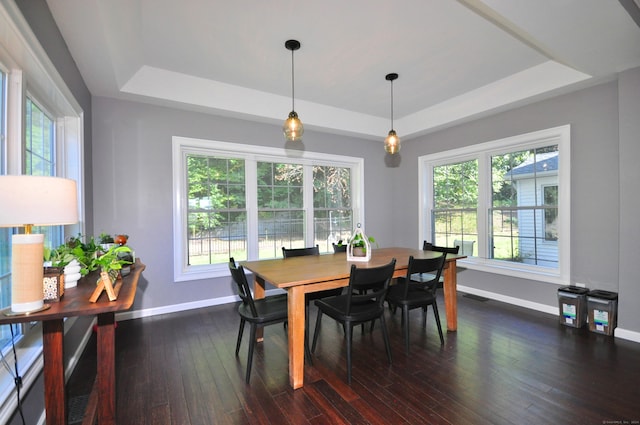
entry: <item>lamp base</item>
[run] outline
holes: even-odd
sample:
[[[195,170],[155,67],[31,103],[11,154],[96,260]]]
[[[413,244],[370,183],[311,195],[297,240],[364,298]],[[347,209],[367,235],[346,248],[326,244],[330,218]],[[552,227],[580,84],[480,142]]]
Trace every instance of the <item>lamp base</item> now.
[[[28,311],[17,311],[19,312],[12,311],[10,307],[3,310],[2,313],[3,315],[8,317],[21,316],[26,316],[40,312],[44,311],[50,308],[52,306],[49,304],[44,304],[42,307],[34,310]]]
[[[43,271],[43,247],[44,235],[40,234],[14,234],[12,237],[12,270],[11,293],[11,311],[18,313],[26,313],[40,310],[44,306]]]

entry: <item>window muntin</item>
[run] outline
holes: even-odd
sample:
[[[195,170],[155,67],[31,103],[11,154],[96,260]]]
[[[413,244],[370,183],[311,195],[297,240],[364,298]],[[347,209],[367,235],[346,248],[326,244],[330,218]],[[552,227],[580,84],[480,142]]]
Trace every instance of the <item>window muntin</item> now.
[[[258,161],[257,166],[257,183],[259,259],[274,258],[282,255],[281,248],[301,248],[305,246],[306,234],[304,200],[304,171],[302,165],[296,164]]]
[[[54,121],[49,114],[36,104],[31,96],[27,96],[25,108],[25,118],[26,124],[25,128],[24,155],[24,174],[40,176],[57,176],[55,128]],[[35,226],[32,230],[33,233],[44,234],[45,245],[49,248],[54,248],[62,244],[64,240],[64,226]]]
[[[319,245],[322,252],[333,252],[332,243],[347,242],[354,228],[353,221],[353,214],[351,194],[351,169],[346,167],[324,166],[313,166],[313,206],[315,242]]]
[[[188,189],[188,219],[187,223],[188,233],[188,265],[214,264],[228,261],[231,256],[241,261],[247,258],[246,245],[244,241],[246,233],[246,214],[244,161],[232,158],[220,158],[191,155],[187,157]]]
[[[433,206],[431,219],[433,232],[431,242],[439,246],[452,246],[456,243],[463,242],[473,242],[472,246],[476,246],[478,230],[478,218],[477,214],[478,202],[478,163],[476,159],[450,164],[445,164],[433,167]]]
[[[281,247],[300,247],[318,244],[321,252],[334,252],[331,243],[340,239],[346,240],[352,232],[352,222],[362,222],[363,190],[362,186],[363,160],[359,158],[309,152],[291,156],[288,151],[282,149],[173,137],[174,187],[174,280],[180,281],[228,275],[227,261],[231,254],[236,260],[274,258],[281,257]],[[201,193],[195,196],[189,182],[188,159],[194,157],[244,161],[244,205],[240,210],[227,211],[231,214],[238,214],[223,222],[216,216],[217,222],[211,221],[211,215],[207,216],[207,223],[223,223],[216,230],[222,228],[230,234],[228,245],[237,247],[214,255],[207,254],[207,259],[198,263],[191,258],[193,239],[204,249],[209,249],[211,232],[203,236],[204,224],[195,225],[196,218],[212,212],[203,209],[204,201],[197,204],[195,200],[206,196]],[[208,231],[216,227],[209,225]]]
[[[419,244],[424,240],[437,240],[433,216],[443,204],[436,204],[433,194],[438,190],[434,184],[434,169],[475,160],[478,164],[478,197],[477,218],[478,234],[472,257],[462,260],[466,268],[562,284],[566,284],[570,277],[570,157],[570,125],[534,132],[429,155],[420,158],[420,187],[423,198],[419,205],[421,218]],[[529,162],[516,162],[518,155],[526,154]],[[458,230],[453,228],[439,233],[449,236]],[[503,237],[507,243],[495,243],[494,238]],[[526,251],[524,241],[528,242],[533,248]],[[528,225],[518,229],[518,220]],[[515,170],[510,174],[505,174],[504,169]],[[529,188],[524,188],[526,178]],[[529,175],[523,172],[528,167]]]
[[[557,235],[552,229],[556,226],[558,182],[558,145],[551,145],[491,156],[492,178],[491,241],[490,258],[506,261],[518,262],[556,269],[558,264]],[[549,188],[545,200],[545,187]]]

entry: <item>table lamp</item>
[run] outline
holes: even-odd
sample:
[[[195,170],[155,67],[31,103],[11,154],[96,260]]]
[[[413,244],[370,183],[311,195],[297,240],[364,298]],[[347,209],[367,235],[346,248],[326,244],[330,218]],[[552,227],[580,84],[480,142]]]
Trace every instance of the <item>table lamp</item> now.
[[[45,309],[43,289],[43,268],[44,234],[31,234],[32,226],[42,226],[72,224],[78,222],[77,188],[74,180],[56,177],[21,175],[2,175],[0,179],[0,227],[25,227],[24,234],[12,234],[12,260],[11,311],[4,314],[28,314]]]

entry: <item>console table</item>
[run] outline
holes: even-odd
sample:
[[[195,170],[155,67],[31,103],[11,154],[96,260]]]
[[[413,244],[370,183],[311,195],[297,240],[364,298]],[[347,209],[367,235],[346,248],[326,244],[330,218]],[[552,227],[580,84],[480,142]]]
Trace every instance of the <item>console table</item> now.
[[[88,412],[85,416],[94,419],[91,423],[95,422],[96,412],[99,424],[116,424],[115,335],[115,313],[130,309],[135,297],[138,280],[145,267],[138,258],[131,269],[131,273],[123,278],[123,283],[116,301],[109,301],[106,292],[95,303],[89,302],[99,275],[92,273],[81,279],[76,287],[65,289],[64,295],[59,302],[50,303],[50,308],[44,311],[20,316],[6,316],[0,312],[0,324],[7,324],[37,321],[42,321],[43,337],[44,381],[46,419],[46,425],[57,425],[67,423],[67,407],[65,386],[63,342],[64,332],[64,318],[78,316],[97,316],[97,374],[90,398]]]

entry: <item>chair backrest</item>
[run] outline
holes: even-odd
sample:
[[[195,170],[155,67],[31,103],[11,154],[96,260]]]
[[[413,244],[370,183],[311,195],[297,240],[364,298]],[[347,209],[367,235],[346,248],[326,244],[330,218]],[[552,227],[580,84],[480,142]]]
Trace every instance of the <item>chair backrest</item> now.
[[[229,269],[231,273],[232,279],[236,285],[238,292],[239,297],[241,298],[242,302],[250,308],[251,312],[254,317],[258,317],[258,313],[254,301],[243,267],[237,265],[233,257],[231,257],[229,261]]]
[[[396,258],[393,258],[390,263],[382,266],[369,268],[359,268],[354,264],[352,264],[350,274],[349,285],[347,291],[347,315],[350,314],[351,306],[358,304],[374,302],[378,307],[384,309],[383,305],[389,285],[395,269]]]
[[[460,245],[456,245],[453,247],[447,247],[437,246],[430,243],[424,240],[423,245],[423,250],[433,251],[451,254],[458,254],[460,249]]]
[[[299,248],[294,248],[288,249],[282,246],[283,257],[288,258],[300,256],[316,255],[320,254],[318,245],[313,247]]]
[[[454,245],[459,246],[461,249],[461,253],[464,255],[468,256],[472,256],[473,254],[473,250],[475,242],[474,240],[468,241],[454,240]]]
[[[347,251],[347,246],[349,245],[345,245],[341,244],[341,241],[339,241],[339,244],[332,243],[332,245],[334,253],[345,252]]]
[[[417,289],[419,288],[430,291],[435,295],[445,262],[447,253],[446,252],[439,256],[434,258],[422,259],[417,259],[410,255],[407,271],[407,276],[403,279],[399,279],[401,285],[404,285],[404,290],[403,297],[406,297],[410,287]],[[416,273],[420,273],[424,276],[433,276],[432,280],[421,280],[420,282],[412,281],[411,276]]]

